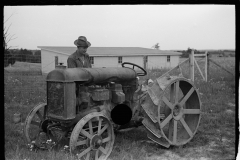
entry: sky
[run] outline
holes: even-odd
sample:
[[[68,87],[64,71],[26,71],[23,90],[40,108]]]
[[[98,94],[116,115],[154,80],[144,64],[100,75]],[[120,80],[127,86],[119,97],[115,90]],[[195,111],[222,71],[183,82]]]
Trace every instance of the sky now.
[[[39,46],[65,46],[74,47],[74,41],[80,36],[85,36],[92,45],[90,47],[137,47],[150,48],[158,42],[161,50],[185,50],[189,47],[199,50],[204,49],[235,49],[235,36],[236,32],[235,17],[235,5],[100,5],[80,5],[78,6],[4,6],[4,27],[9,27],[8,33],[17,39],[12,40],[7,44],[12,48],[35,49]]]

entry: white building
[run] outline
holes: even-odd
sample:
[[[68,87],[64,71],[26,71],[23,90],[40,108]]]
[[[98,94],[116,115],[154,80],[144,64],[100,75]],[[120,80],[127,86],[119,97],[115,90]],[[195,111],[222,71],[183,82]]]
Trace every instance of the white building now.
[[[87,51],[90,57],[93,68],[100,67],[121,67],[122,62],[129,62],[134,63],[144,68],[145,67],[149,69],[156,68],[172,68],[178,65],[179,61],[179,57],[183,53],[171,51],[166,51],[151,49],[136,47],[90,47]],[[77,47],[67,47],[45,46],[38,46],[41,50],[41,67],[43,73],[47,73],[55,68],[55,57],[58,56],[58,63],[63,63],[63,65],[67,66],[67,60],[68,56],[75,52],[77,49]],[[144,63],[144,59],[146,60]]]

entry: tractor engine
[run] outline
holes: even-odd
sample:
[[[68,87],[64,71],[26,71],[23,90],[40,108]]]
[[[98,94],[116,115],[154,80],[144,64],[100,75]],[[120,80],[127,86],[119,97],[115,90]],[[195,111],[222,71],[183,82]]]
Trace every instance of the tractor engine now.
[[[109,114],[113,122],[118,125],[123,125],[128,123],[131,119],[133,114],[131,104],[135,103],[134,102],[132,98],[131,100],[131,96],[135,90],[135,82],[131,82],[134,84],[128,84],[123,87],[122,84],[112,82],[108,84],[103,86],[95,86],[97,85],[87,87],[83,86],[79,86],[77,90],[77,98],[76,96],[77,102],[77,114],[80,114],[88,110],[95,109],[93,108],[98,108],[98,111],[104,111],[105,114]],[[124,87],[124,92],[123,90]]]

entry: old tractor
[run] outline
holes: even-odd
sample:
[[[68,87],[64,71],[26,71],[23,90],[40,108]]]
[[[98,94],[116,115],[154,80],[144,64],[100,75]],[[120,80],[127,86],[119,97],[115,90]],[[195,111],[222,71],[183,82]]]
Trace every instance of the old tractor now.
[[[201,116],[201,104],[198,91],[191,81],[180,76],[174,76],[164,75],[154,80],[152,84],[148,85],[146,91],[142,91],[138,76],[145,76],[147,73],[143,68],[133,63],[125,62],[122,67],[110,68],[65,68],[60,66],[49,73],[46,78],[47,88],[47,103],[40,104],[33,108],[27,117],[25,123],[24,133],[28,143],[34,142],[34,145],[40,147],[51,143],[54,149],[58,149],[67,146],[71,154],[75,156],[79,159],[91,159],[100,160],[107,159],[113,148],[115,136],[114,135],[115,131],[139,126],[143,125],[146,129],[148,138],[157,143],[167,148],[171,145],[179,146],[185,144],[191,140],[195,134],[199,125]]]

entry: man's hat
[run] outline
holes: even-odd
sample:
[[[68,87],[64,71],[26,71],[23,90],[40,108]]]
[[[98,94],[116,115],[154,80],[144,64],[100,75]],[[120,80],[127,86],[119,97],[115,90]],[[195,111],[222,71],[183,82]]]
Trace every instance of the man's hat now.
[[[76,46],[85,47],[90,47],[91,45],[91,43],[86,40],[88,39],[84,36],[79,36],[77,40],[74,41],[74,43]]]

